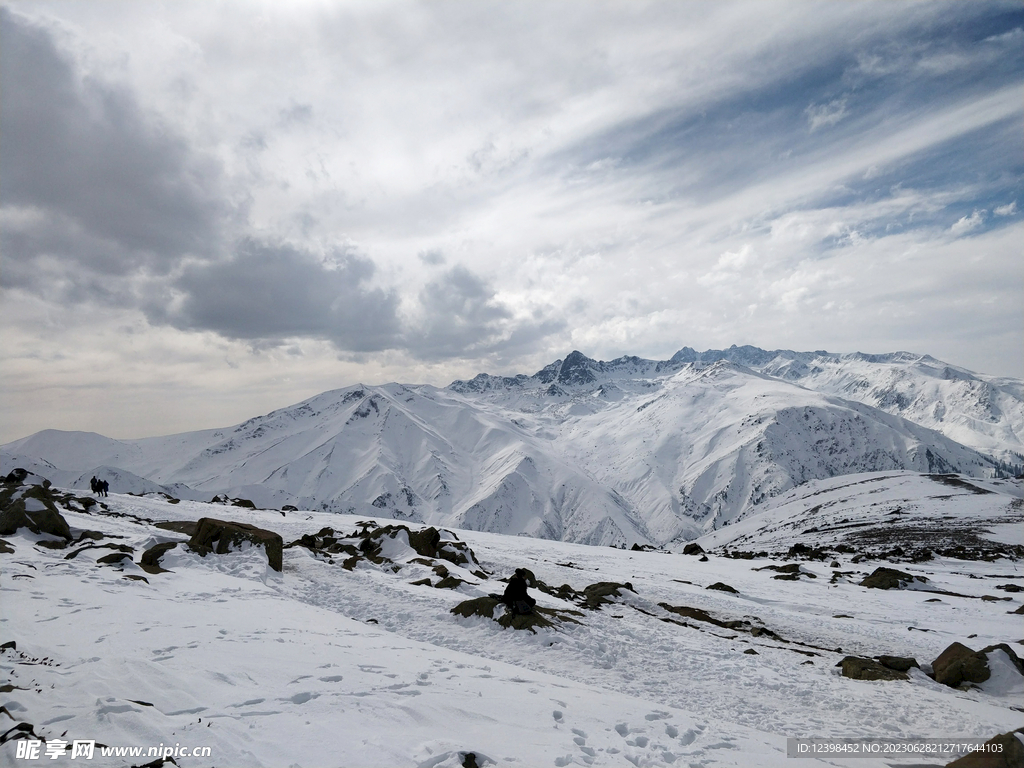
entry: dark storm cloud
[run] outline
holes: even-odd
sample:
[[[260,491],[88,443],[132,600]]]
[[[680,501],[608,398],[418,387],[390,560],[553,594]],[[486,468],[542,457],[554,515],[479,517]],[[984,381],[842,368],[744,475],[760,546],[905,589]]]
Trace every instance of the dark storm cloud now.
[[[216,239],[218,220],[225,208],[212,193],[218,188],[220,169],[214,162],[195,156],[186,143],[145,114],[129,91],[91,77],[80,77],[70,59],[57,46],[51,33],[0,7],[0,92],[3,96],[3,121],[0,133],[0,205],[35,209],[37,215],[22,223],[11,258],[24,260],[43,255],[76,261],[104,273],[114,270],[111,259],[117,259],[116,270],[125,273],[141,267],[166,271],[182,253],[206,253]],[[106,243],[102,249],[80,243]]]
[[[494,287],[462,265],[457,265],[445,271],[441,278],[424,286],[418,297],[423,319],[407,332],[406,345],[411,353],[423,359],[439,359],[469,355],[508,353],[514,348],[519,351],[528,349],[535,341],[565,328],[564,321],[549,318],[525,319],[514,318],[512,310],[498,298]]]
[[[240,243],[230,261],[190,265],[175,282],[176,298],[149,312],[151,323],[167,323],[184,330],[208,330],[229,338],[254,341],[301,337],[326,338],[343,350],[374,351],[394,347],[400,330],[397,315],[398,297],[394,292],[364,287],[375,271],[373,262],[352,252],[336,251],[324,260],[287,245],[260,242],[250,239]]]

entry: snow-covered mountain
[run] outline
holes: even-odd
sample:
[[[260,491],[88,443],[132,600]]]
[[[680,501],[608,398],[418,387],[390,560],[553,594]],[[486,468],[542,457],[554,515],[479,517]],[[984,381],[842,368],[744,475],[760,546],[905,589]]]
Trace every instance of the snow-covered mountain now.
[[[575,352],[530,376],[497,377],[485,374],[441,388],[424,385],[354,386],[328,392],[230,428],[135,440],[114,440],[90,433],[45,431],[2,447],[0,459],[5,472],[18,465],[71,487],[86,487],[91,473],[109,478],[115,491],[161,491],[180,498],[244,497],[263,507],[295,506],[592,544],[667,543],[692,539],[734,521],[756,505],[806,481],[859,472],[902,470],[990,475],[998,469],[992,456],[1013,457],[1022,433],[1021,382],[986,380],[930,359],[901,354],[878,356],[775,352],[735,347],[697,354],[686,347],[666,362],[627,357],[604,363]],[[988,450],[982,452],[934,428],[943,427]]]
[[[985,376],[938,360],[930,356],[903,352],[885,354],[773,351],[734,346],[726,350],[710,350],[700,354],[686,347],[671,358],[675,362],[706,362],[729,360],[769,375],[798,383],[808,388],[864,403],[938,431],[950,438],[1006,463],[1019,466],[1024,460],[1024,382],[1018,379]]]

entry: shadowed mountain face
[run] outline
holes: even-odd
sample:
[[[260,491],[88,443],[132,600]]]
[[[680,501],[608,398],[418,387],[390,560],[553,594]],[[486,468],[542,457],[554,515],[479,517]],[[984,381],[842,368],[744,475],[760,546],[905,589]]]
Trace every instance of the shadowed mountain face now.
[[[441,389],[424,385],[355,386],[329,392],[229,428],[123,442],[88,433],[45,431],[2,447],[4,472],[18,465],[51,478],[57,484],[87,488],[90,474],[108,473],[112,492],[164,492],[180,498],[244,497],[261,506],[311,508],[593,544],[663,543],[694,538],[728,524],[765,501],[801,483],[851,473],[890,470],[991,475],[1015,462],[1024,426],[1020,381],[987,378],[918,355],[838,355],[736,348],[698,353],[686,347],[666,362],[624,357],[605,363],[575,351],[532,375],[479,376]]]

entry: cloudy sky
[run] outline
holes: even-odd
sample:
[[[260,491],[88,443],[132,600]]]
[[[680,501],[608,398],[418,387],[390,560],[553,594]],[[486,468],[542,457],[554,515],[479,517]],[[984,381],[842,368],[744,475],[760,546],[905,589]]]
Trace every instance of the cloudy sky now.
[[[46,428],[93,430],[120,438],[228,425],[334,387],[391,381],[441,384],[477,373],[529,373],[574,349],[603,360],[630,353],[663,360],[679,349],[751,344],[772,349],[926,353],[986,374],[1024,377],[1024,7],[1018,2],[891,3],[551,2],[40,2],[0,4],[0,443]]]

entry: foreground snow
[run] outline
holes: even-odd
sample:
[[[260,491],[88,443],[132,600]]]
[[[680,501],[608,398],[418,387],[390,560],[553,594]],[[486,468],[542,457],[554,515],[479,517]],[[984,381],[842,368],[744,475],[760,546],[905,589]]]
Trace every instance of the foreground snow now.
[[[456,591],[409,584],[430,571],[397,549],[390,554],[400,568],[362,563],[351,572],[298,546],[284,550],[284,573],[270,571],[261,548],[202,558],[179,547],[163,558],[169,572],[149,575],[130,562],[123,570],[95,563],[112,549],[88,549],[68,561],[69,550],[46,550],[24,531],[7,539],[16,551],[3,556],[1,641],[17,641],[0,659],[14,689],[1,698],[9,713],[45,738],[94,739],[104,744],[210,746],[212,758],[177,758],[178,765],[448,766],[461,764],[461,753],[475,752],[480,765],[788,766],[787,736],[988,737],[1021,726],[1021,677],[1000,670],[981,690],[951,690],[916,672],[908,682],[862,682],[840,677],[833,665],[846,654],[911,656],[928,663],[954,640],[975,648],[1006,641],[1022,656],[1020,617],[1008,614],[1021,600],[982,601],[980,596],[1006,597],[994,586],[1021,582],[1019,563],[940,560],[900,568],[929,578],[928,588],[949,592],[868,590],[855,584],[879,563],[842,561],[843,578],[832,584],[827,563],[804,563],[819,578],[780,582],[761,567],[781,561],[736,560],[601,548],[458,530],[492,579],[471,577]],[[140,553],[153,544],[187,537],[151,526],[151,521],[212,517],[247,522],[276,531],[288,542],[327,526],[350,532],[359,518],[312,512],[279,512],[111,495],[107,514],[64,514],[73,530],[98,530]],[[502,629],[489,619],[457,619],[449,610],[460,601],[503,589],[500,578],[521,565],[552,585],[567,583],[578,589],[597,581],[631,582],[637,593],[558,629],[531,633]],[[789,642],[707,626],[669,623],[658,603],[701,608],[722,619],[748,618]],[[799,765],[878,766],[902,762],[859,759],[851,762],[806,760]],[[543,607],[577,608],[546,594],[537,595]],[[133,765],[148,759],[98,758],[98,764]],[[0,746],[6,764],[32,764],[14,759],[14,745]],[[704,589],[726,581],[738,594]]]

